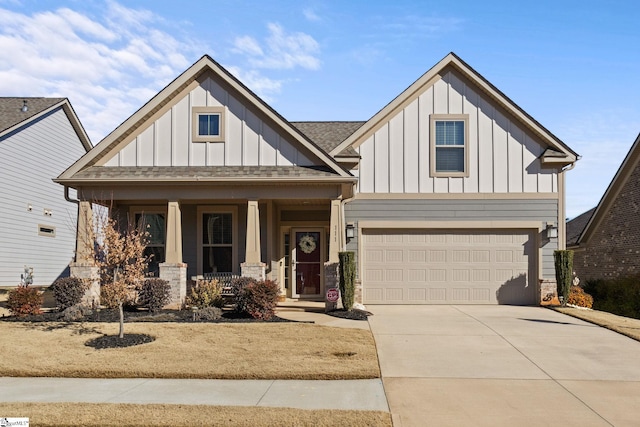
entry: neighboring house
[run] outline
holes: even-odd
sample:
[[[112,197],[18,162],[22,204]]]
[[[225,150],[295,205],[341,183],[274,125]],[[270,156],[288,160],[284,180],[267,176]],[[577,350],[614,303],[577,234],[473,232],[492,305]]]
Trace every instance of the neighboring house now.
[[[574,269],[578,277],[582,280],[615,278],[640,274],[640,134],[638,136],[596,208],[569,222],[566,229],[577,229],[575,240],[568,240],[568,247],[574,250]],[[587,217],[580,228],[580,217]]]
[[[110,195],[120,214],[151,225],[152,245],[148,252],[156,255],[158,274],[172,282],[175,301],[184,297],[187,278],[206,275],[238,274],[276,279],[288,298],[324,299],[325,290],[336,285],[336,265],[340,250],[356,251],[359,300],[367,304],[479,303],[537,304],[540,300],[539,279],[554,279],[553,250],[564,247],[564,169],[574,163],[578,155],[455,55],[449,54],[367,122],[289,122],[208,56],[201,58],[59,177],[56,182],[78,190],[82,218],[89,220],[91,201]],[[79,259],[91,247],[79,246]],[[79,242],[86,240],[79,226]],[[79,268],[78,275],[91,273]]]
[[[67,98],[0,98],[0,193],[2,200],[0,207],[0,286],[18,286],[25,266],[33,267],[35,285],[50,285],[57,277],[67,274],[69,262],[73,259],[76,241],[75,236],[77,205],[65,200],[64,190],[52,181],[79,157],[91,149],[91,143]]]

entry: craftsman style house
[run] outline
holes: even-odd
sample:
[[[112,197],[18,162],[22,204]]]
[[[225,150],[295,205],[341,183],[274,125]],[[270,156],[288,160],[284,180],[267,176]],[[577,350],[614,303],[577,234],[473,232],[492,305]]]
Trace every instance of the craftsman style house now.
[[[564,170],[578,159],[576,154],[452,52],[366,122],[288,122],[210,57],[201,58],[59,177],[58,183],[77,190],[82,221],[88,221],[92,202],[109,197],[119,214],[150,225],[152,239],[149,251],[155,255],[155,263],[149,268],[173,283],[175,300],[183,298],[187,280],[200,275],[239,275],[274,278],[288,298],[324,299],[326,289],[335,286],[335,270],[340,250],[356,251],[359,300],[366,304],[479,303],[534,304],[540,301],[539,280],[554,278],[553,250],[564,247]],[[88,274],[83,263],[86,237],[79,226],[75,274]]]
[[[63,188],[51,181],[91,148],[91,144],[69,101],[64,98],[28,98],[0,97],[0,195],[2,199],[0,207],[0,287],[15,286],[20,283],[20,277],[26,267],[33,268],[34,285],[47,286],[60,276],[68,275],[68,266],[74,255],[76,240],[75,232],[77,211],[77,205],[64,199]]]

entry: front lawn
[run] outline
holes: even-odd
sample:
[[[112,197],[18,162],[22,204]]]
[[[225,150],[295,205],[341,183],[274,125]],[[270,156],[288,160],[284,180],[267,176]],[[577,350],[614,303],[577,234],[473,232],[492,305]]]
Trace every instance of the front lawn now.
[[[155,338],[154,342],[123,348],[97,349],[86,346],[86,342],[105,334],[114,335],[118,330],[118,323],[6,322],[0,322],[0,332],[5,350],[0,360],[0,376],[117,378],[185,378],[220,379],[351,379],[379,378],[380,374],[375,346],[371,332],[367,330],[328,327],[299,323],[252,323],[230,324],[192,323],[125,323],[125,334],[148,334]]]

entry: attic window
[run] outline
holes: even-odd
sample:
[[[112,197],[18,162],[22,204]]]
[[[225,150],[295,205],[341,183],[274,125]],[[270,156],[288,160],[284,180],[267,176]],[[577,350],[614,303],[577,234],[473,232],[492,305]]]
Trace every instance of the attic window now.
[[[434,177],[464,177],[469,176],[468,165],[468,115],[431,115],[430,119],[431,125],[430,151],[431,155],[430,167],[431,167],[430,175]]]
[[[217,142],[224,141],[225,137],[224,133],[225,125],[224,127],[225,119],[224,115],[225,111],[224,107],[194,107],[192,117],[192,140],[195,142]]]

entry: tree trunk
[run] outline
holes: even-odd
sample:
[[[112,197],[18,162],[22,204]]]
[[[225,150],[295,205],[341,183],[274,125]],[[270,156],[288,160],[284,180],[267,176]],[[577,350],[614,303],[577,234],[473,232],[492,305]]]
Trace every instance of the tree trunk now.
[[[123,304],[121,301],[119,304],[119,316],[120,320],[119,327],[119,338],[122,339],[124,338],[124,319],[123,308]]]

